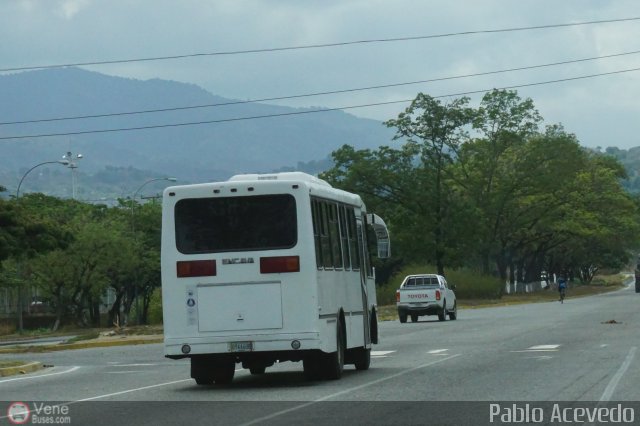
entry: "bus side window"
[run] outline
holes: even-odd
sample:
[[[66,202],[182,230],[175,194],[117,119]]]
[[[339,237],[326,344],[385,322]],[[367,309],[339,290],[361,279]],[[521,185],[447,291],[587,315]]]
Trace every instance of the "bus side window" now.
[[[351,258],[350,260],[348,233],[346,214],[346,209],[344,205],[339,205],[339,220],[341,240],[341,245],[343,256],[344,269],[351,269]]]
[[[313,227],[315,248],[316,256],[316,262],[317,268],[323,268],[323,255],[321,237],[321,213],[320,202],[317,200],[312,200],[311,202]]]
[[[331,241],[329,231],[329,222],[328,213],[329,205],[324,201],[320,201],[321,221],[321,240],[322,252],[323,266],[326,268],[333,268],[332,260]]]
[[[333,203],[327,203],[329,212],[328,216],[329,222],[329,233],[331,241],[331,247],[333,264],[334,268],[340,269],[343,267],[343,263],[341,247],[341,243],[338,219],[337,204]]]
[[[355,213],[353,208],[349,207],[347,210],[347,215],[349,235],[349,249],[351,256],[351,265],[353,270],[358,270],[361,268],[360,253],[360,242],[361,238],[356,225]]]
[[[370,259],[370,253],[371,253],[369,245],[370,245],[372,241],[376,241],[376,237],[373,228],[365,225],[363,231],[362,238],[364,239],[363,244],[363,263],[368,277],[373,277],[373,271]],[[363,224],[366,224],[366,218],[363,214]]]

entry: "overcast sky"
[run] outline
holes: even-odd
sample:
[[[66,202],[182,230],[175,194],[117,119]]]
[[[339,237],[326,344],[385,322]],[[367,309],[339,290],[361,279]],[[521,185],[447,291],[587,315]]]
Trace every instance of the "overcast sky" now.
[[[640,3],[636,0],[443,0],[101,0],[0,0],[0,69],[249,50],[436,35],[640,17]],[[140,79],[161,78],[197,84],[214,94],[235,99],[256,99],[377,86],[459,76],[640,51],[640,19],[631,21],[507,32],[491,32],[422,39],[243,54],[198,56],[182,59],[97,65],[85,68],[103,73]],[[521,97],[531,97],[547,124],[562,123],[567,131],[575,133],[583,146],[629,148],[640,145],[640,70],[631,72],[516,89]],[[297,107],[341,107],[413,99],[419,91],[451,101],[455,94],[640,68],[640,53],[610,58],[490,75],[272,102]],[[349,114],[381,120],[395,118],[409,103],[399,103],[386,106],[348,109]],[[471,95],[472,105],[477,106],[481,95]]]

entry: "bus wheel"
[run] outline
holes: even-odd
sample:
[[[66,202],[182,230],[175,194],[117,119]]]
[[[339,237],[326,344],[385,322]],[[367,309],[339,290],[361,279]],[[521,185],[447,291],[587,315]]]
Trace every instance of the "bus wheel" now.
[[[368,370],[370,366],[371,356],[371,350],[367,348],[361,347],[363,348],[359,348],[352,350],[354,351],[353,356],[354,365],[357,370]]]
[[[257,375],[264,374],[266,369],[266,367],[264,366],[256,366],[254,367],[250,367],[250,373],[253,375]]]
[[[195,377],[194,379],[197,385],[209,385],[213,384],[214,380],[208,377]]]
[[[373,310],[371,316],[370,323],[371,321],[370,327],[371,343],[376,344],[378,344],[378,331],[377,314],[375,310]]]
[[[196,357],[191,357],[190,361],[191,363],[191,377],[195,380],[198,385],[210,385],[214,383],[214,379],[211,373],[211,366],[212,361],[211,357],[204,357],[198,356]]]
[[[316,353],[308,353],[303,359],[303,365],[304,375],[307,380],[320,380],[322,371],[321,368],[321,357]]]
[[[213,378],[216,384],[228,384],[232,382],[234,376],[235,370],[235,362],[233,358],[227,356],[223,356],[215,359],[216,361],[211,371]]]
[[[334,353],[324,354],[324,363],[324,375],[327,380],[335,380],[340,379],[343,371],[344,365],[345,347],[341,320],[338,320],[336,334],[337,349]]]

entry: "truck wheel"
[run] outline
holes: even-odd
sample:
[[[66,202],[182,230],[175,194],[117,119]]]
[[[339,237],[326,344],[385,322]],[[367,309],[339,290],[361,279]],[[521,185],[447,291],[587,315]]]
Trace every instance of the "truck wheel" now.
[[[446,300],[443,301],[443,306],[441,310],[438,314],[438,317],[439,321],[445,321],[446,319],[447,312],[446,307]]]
[[[407,319],[407,314],[405,313],[399,313],[399,319],[401,323],[406,323]]]
[[[411,321],[415,323],[416,322],[418,321],[418,315],[416,314],[411,314]]]
[[[371,350],[363,347],[353,350],[353,355],[354,365],[357,370],[368,370],[370,366],[371,354]]]
[[[457,318],[457,302],[458,301],[454,302],[454,306],[452,311],[449,311],[449,319],[452,320],[456,320]]]

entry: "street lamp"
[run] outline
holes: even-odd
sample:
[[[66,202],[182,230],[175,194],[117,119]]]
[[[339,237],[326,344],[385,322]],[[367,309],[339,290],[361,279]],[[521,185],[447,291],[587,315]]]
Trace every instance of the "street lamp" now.
[[[66,160],[52,161],[48,161],[37,164],[26,171],[20,180],[16,190],[16,203],[19,203],[20,189],[23,182],[26,177],[30,172],[38,167],[48,164],[61,164],[66,166],[69,165],[69,161],[65,159]],[[23,332],[23,316],[22,312],[23,308],[23,298],[22,285],[19,279],[19,266],[20,262],[18,261],[17,271],[18,277],[18,323],[19,334]]]
[[[158,178],[153,178],[146,181],[137,188],[132,197],[131,202],[131,225],[132,235],[135,242],[135,224],[134,217],[135,199],[138,193],[148,184],[152,182],[159,181],[166,181],[175,182],[178,180],[174,177],[162,177]],[[140,325],[141,318],[140,313],[139,301],[138,292],[138,287],[137,282],[134,282],[135,288],[134,286],[136,305],[137,325]],[[137,273],[136,275],[137,267],[134,271],[134,280],[137,281]]]
[[[133,195],[132,200],[135,200],[137,194],[141,191],[143,187],[152,182],[157,181],[161,181],[165,180],[168,181],[175,182],[178,180],[174,177],[163,177],[159,178],[153,178],[146,181],[135,191]]]
[[[77,154],[74,158],[74,155],[69,150],[63,157],[64,161],[67,161],[67,166],[71,169],[72,191],[72,199],[76,200],[76,188],[77,174],[76,176],[78,166],[76,161],[83,158],[83,154]]]
[[[29,169],[22,177],[20,181],[19,182],[16,192],[16,200],[19,198],[20,188],[24,180],[29,173],[36,168],[47,164],[61,164],[67,166],[71,163],[70,162],[69,160],[63,159],[65,160],[52,161],[48,161],[37,164]]]

